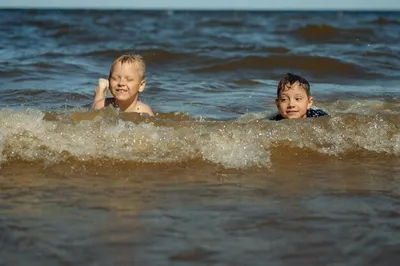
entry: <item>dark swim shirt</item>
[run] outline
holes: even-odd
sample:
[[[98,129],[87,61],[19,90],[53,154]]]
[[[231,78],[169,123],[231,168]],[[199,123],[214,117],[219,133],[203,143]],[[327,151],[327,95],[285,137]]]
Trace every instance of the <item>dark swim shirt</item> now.
[[[307,112],[307,118],[315,117],[326,116],[329,114],[327,113],[321,109],[309,109]],[[270,118],[270,120],[278,121],[284,119],[286,119],[280,114],[278,114]]]

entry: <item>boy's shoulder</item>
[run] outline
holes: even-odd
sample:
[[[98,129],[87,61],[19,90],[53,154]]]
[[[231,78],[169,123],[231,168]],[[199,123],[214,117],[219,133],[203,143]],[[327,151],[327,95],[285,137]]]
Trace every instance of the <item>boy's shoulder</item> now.
[[[141,113],[146,113],[152,116],[154,115],[151,108],[150,107],[150,106],[142,102],[138,102],[139,104],[139,108],[138,112]]]

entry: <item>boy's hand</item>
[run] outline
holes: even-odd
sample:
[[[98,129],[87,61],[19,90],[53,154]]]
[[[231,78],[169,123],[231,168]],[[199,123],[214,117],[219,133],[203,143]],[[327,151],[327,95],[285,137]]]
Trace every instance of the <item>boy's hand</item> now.
[[[107,79],[101,78],[100,78],[98,82],[98,85],[96,89],[96,95],[98,96],[102,95],[100,96],[105,96],[106,94],[106,92],[109,86],[109,81]]]

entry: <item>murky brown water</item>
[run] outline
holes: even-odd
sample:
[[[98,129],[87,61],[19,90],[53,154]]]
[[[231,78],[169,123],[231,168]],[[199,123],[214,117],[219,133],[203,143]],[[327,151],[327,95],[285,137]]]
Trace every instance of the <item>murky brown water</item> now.
[[[400,258],[400,166],[396,157],[366,157],[361,164],[358,157],[345,159],[291,154],[289,159],[270,169],[229,170],[195,161],[184,164],[163,165],[125,164],[97,168],[93,165],[57,165],[49,167],[24,163],[13,163],[2,166],[0,184],[0,265],[174,265],[178,264],[230,265],[396,265]],[[280,160],[278,153],[272,160]]]

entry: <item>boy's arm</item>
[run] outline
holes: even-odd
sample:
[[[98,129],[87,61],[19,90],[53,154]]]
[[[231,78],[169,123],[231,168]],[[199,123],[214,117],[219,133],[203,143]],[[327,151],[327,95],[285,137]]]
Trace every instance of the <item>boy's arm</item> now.
[[[98,82],[98,85],[95,90],[95,95],[93,104],[93,108],[97,110],[103,108],[105,105],[106,92],[108,87],[108,80],[106,79],[100,78]]]

